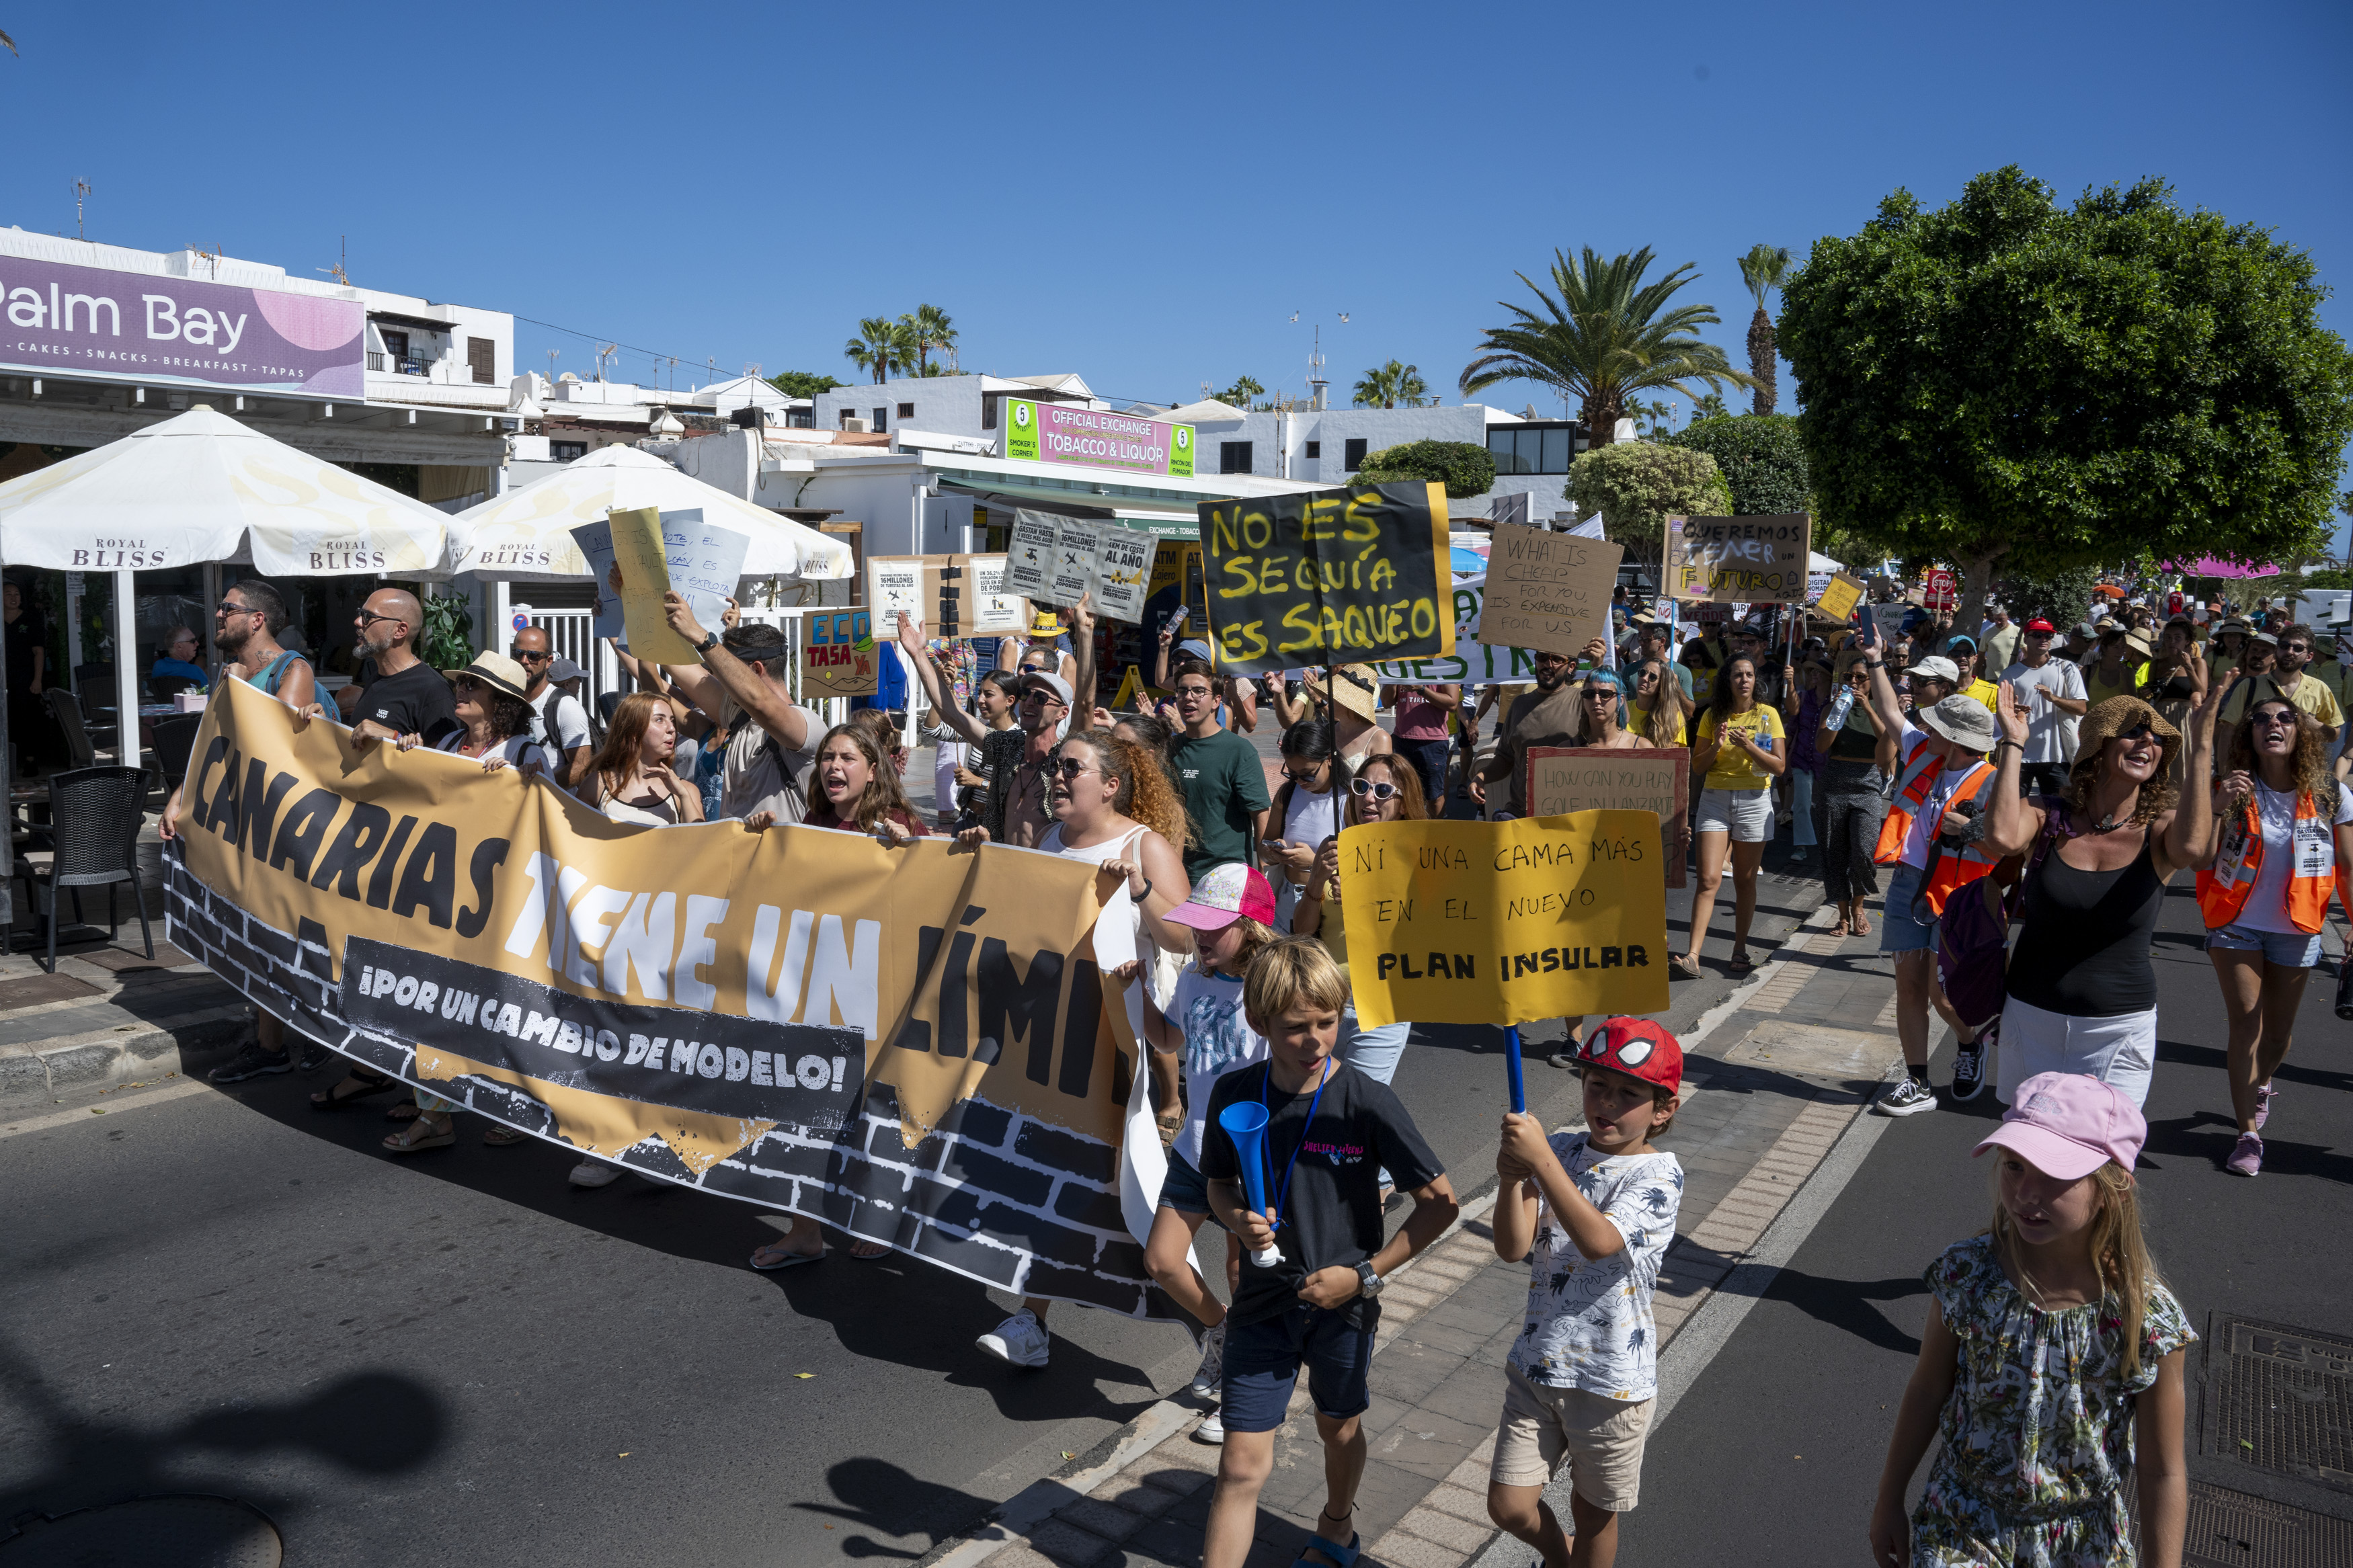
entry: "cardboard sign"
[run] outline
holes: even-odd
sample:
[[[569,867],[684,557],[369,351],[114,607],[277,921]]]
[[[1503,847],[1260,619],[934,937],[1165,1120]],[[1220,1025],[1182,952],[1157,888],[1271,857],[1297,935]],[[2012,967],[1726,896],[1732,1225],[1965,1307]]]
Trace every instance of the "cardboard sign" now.
[[[1365,1027],[1402,1020],[1441,1020],[1507,1026],[1543,1018],[1598,1014],[1659,1012],[1668,1005],[1669,956],[1659,819],[1649,810],[1620,810],[1488,823],[1430,820],[1350,826],[1339,837],[1340,882],[1356,1007]]]
[[[1009,576],[1006,556],[944,555],[874,556],[867,560],[867,605],[881,626],[892,633],[902,612],[923,620],[929,637],[950,637],[1019,635],[1028,630],[1028,606],[1023,597],[1004,591]]]
[[[1689,750],[1682,748],[1531,747],[1527,748],[1520,796],[1530,817],[1552,817],[1586,810],[1642,810],[1653,812],[1661,821],[1668,889],[1679,889],[1686,886],[1688,831]]]
[[[1060,518],[1045,599],[1060,606],[1074,605],[1093,589],[1103,524],[1093,520]]]
[[[1848,620],[1862,599],[1865,592],[1864,584],[1841,572],[1833,575],[1818,601],[1817,608],[1821,615],[1834,621],[1842,623]]]
[[[873,696],[879,689],[878,650],[872,632],[872,612],[865,609],[808,615],[802,618],[801,667],[804,700],[826,697]],[[895,615],[888,624],[895,626]]]
[[[939,618],[937,568],[931,563],[945,559],[917,556],[870,556],[867,561],[867,607],[883,626],[894,628],[901,613],[923,620],[929,630]],[[932,635],[944,635],[933,628]]]
[[[1010,587],[1009,558],[1004,554],[976,554],[954,558],[968,567],[970,626],[965,636],[1020,635],[1026,631],[1030,617],[1026,598]]]
[[[1611,598],[1624,547],[1609,542],[1501,523],[1495,527],[1477,637],[1481,643],[1577,656],[1593,638],[1612,641]]]
[[[1441,487],[1433,483],[1396,483],[1330,489],[1200,505],[1201,536],[1207,553],[1208,606],[1215,660],[1224,673],[1261,674],[1309,666],[1427,658],[1453,654],[1455,644],[1447,502]]]
[[[739,531],[704,523],[701,509],[665,512],[648,508],[615,510],[608,514],[615,565],[623,579],[620,593],[624,626],[632,653],[656,663],[700,665],[701,654],[669,626],[662,606],[663,594],[675,588],[688,599],[696,620],[709,630],[722,626],[725,603],[738,585],[750,537]]]
[[[1100,541],[1093,590],[1093,605],[1099,614],[1131,625],[1142,621],[1158,541],[1140,531],[1115,525],[1104,528]]]
[[[1684,602],[1735,603],[1804,603],[1810,553],[1810,514],[1778,514],[1749,517],[1666,519],[1665,568],[1669,596]]]

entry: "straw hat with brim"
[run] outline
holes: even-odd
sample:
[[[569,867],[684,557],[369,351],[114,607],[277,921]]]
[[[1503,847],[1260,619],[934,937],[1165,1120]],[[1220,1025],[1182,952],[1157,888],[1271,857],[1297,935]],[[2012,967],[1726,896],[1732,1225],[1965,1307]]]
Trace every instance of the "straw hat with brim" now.
[[[1029,635],[1034,637],[1054,637],[1061,635],[1064,628],[1060,617],[1053,610],[1034,610]]]
[[[2146,723],[2162,743],[2163,754],[2157,776],[2167,776],[2183,741],[2180,732],[2154,706],[2140,698],[2126,695],[2108,699],[2092,706],[2079,723],[2076,764],[2095,757],[2109,740]]]
[[[1997,742],[1998,733],[1992,713],[1982,703],[1970,697],[1956,693],[1916,713],[1917,721],[1925,728],[1956,744],[1978,752],[1989,752]]]
[[[2122,640],[2122,646],[2145,658],[2150,657],[2153,650],[2146,638],[2136,632],[2126,635]]]
[[[1346,710],[1369,721],[1375,718],[1377,707],[1377,678],[1372,667],[1364,665],[1340,666],[1333,669],[1330,689],[1333,703],[1336,709]]]
[[[461,668],[443,671],[451,681],[462,676],[476,679],[503,694],[528,701],[528,679],[520,664],[510,657],[491,651],[485,651],[477,655],[470,664]]]

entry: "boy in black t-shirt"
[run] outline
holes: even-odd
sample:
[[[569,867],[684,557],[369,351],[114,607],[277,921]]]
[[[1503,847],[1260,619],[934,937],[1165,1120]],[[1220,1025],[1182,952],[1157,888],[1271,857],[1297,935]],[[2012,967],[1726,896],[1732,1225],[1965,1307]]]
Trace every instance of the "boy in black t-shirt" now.
[[[1206,1533],[1202,1568],[1241,1568],[1255,1538],[1257,1503],[1301,1366],[1305,1365],[1326,1460],[1327,1500],[1303,1562],[1351,1568],[1360,1550],[1352,1521],[1366,1450],[1359,1418],[1369,1404],[1366,1381],[1383,1277],[1439,1237],[1459,1211],[1440,1163],[1389,1088],[1332,1058],[1348,982],[1324,947],[1310,938],[1271,943],[1254,960],[1244,983],[1244,1016],[1270,1045],[1269,1060],[1220,1077],[1211,1093],[1200,1153],[1211,1208],[1248,1254],[1279,1247],[1282,1258],[1270,1268],[1246,1260],[1227,1323],[1222,1412],[1226,1435]],[[1248,1210],[1238,1150],[1220,1116],[1238,1102],[1260,1102],[1271,1112],[1263,1141],[1265,1215]],[[1385,1167],[1416,1202],[1399,1234],[1385,1242],[1378,1173]]]

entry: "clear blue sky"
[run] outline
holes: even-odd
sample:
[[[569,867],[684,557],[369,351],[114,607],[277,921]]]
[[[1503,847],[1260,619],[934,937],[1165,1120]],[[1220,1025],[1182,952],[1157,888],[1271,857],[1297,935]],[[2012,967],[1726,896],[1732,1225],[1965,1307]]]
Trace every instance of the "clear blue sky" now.
[[[2353,5],[2315,3],[2055,5],[1841,5],[1145,7],[186,6],[36,7],[5,19],[23,58],[0,57],[13,153],[0,166],[0,222],[71,233],[74,176],[91,179],[90,237],[153,249],[196,243],[305,272],[332,264],[345,234],[355,282],[501,309],[733,374],[748,362],[857,377],[840,353],[859,317],[942,305],[960,326],[964,366],[1005,374],[1077,371],[1111,395],[1176,400],[1242,374],[1296,391],[1317,321],[1339,397],[1366,367],[1396,356],[1449,395],[1482,329],[1559,245],[1695,261],[1736,364],[1750,306],[1733,258],[1760,240],[1804,250],[1819,234],[1852,232],[1897,185],[1941,204],[1971,174],[2014,161],[2071,197],[2087,185],[2164,175],[2186,202],[2273,227],[2341,286],[2353,272]],[[590,372],[589,342],[519,323],[518,363]],[[1535,387],[1505,384],[1487,400],[1559,412]],[[616,375],[647,380],[652,355],[624,351]]]

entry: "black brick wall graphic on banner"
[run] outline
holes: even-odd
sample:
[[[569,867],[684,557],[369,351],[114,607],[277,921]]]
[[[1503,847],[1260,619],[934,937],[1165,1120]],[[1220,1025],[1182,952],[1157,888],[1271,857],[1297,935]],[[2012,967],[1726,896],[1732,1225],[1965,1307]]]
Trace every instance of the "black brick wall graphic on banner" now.
[[[1122,1219],[1119,1150],[977,1098],[962,1100],[910,1150],[893,1090],[846,1075],[842,1091],[832,1089],[830,1052],[844,1050],[848,1030],[772,1033],[764,1049],[793,1059],[791,1089],[756,1085],[749,1068],[731,1081],[731,1026],[754,1036],[743,1020],[648,1008],[668,1037],[683,1027],[699,1037],[692,1080],[669,1068],[678,1055],[666,1044],[660,1068],[645,1058],[638,1069],[651,1102],[767,1121],[788,1110],[800,1112],[697,1173],[655,1136],[622,1152],[619,1162],[646,1175],[815,1217],[855,1237],[878,1241],[999,1289],[1095,1305],[1131,1315],[1173,1316]],[[273,930],[195,879],[176,846],[166,846],[168,937],[290,1026],[358,1061],[540,1137],[555,1136],[550,1107],[521,1088],[470,1073],[445,1079],[430,1070],[435,1052],[393,1033],[422,1034],[424,975],[449,976],[460,995],[476,994],[475,1025],[452,1030],[470,1061],[496,1054],[479,1036],[484,1003],[527,1007],[513,978],[355,939],[349,945],[365,966],[338,973],[315,925],[295,935]],[[550,991],[558,1021],[548,1046],[500,1035],[522,1070],[554,1080],[581,1069],[578,1053],[563,1050],[567,1021],[597,1060],[617,1042],[613,1066],[625,1066],[632,1043],[614,1013]],[[817,1058],[827,1061],[828,1083],[818,1089],[799,1069]],[[353,995],[374,989],[371,970],[395,977],[385,995]],[[704,1044],[721,1051],[716,1078],[702,1076]],[[418,983],[406,1009],[397,1000],[403,979]],[[448,983],[431,1005],[437,1029]]]
[[[1198,509],[1206,558],[1207,602],[1217,663],[1224,673],[1256,674],[1316,666],[1441,658],[1453,654],[1455,632],[1447,503],[1442,487],[1433,483],[1395,483],[1204,503]]]

